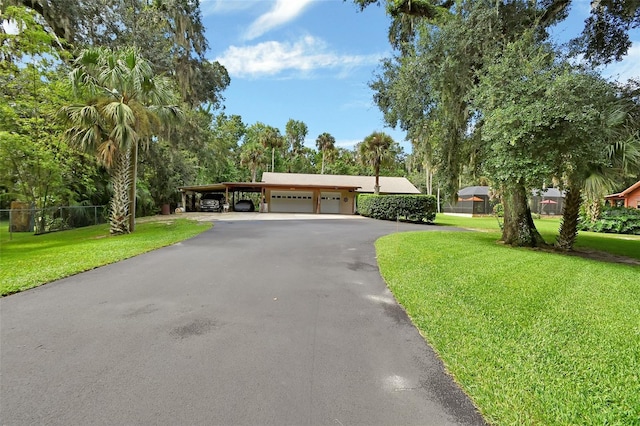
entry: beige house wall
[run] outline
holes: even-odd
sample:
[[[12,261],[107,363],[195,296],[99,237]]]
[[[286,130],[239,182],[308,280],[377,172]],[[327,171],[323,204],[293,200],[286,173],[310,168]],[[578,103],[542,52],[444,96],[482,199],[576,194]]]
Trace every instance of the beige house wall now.
[[[355,208],[354,209],[355,197],[355,192],[341,191],[340,214],[350,215],[354,214]]]

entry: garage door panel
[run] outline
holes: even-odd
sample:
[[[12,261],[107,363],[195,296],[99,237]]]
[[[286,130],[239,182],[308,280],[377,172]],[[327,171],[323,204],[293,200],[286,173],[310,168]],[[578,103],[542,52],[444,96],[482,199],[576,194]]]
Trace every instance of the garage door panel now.
[[[321,213],[330,214],[340,214],[340,209],[341,193],[337,192],[321,192]]]
[[[271,191],[270,208],[270,212],[314,213],[313,202],[313,193],[310,191]]]

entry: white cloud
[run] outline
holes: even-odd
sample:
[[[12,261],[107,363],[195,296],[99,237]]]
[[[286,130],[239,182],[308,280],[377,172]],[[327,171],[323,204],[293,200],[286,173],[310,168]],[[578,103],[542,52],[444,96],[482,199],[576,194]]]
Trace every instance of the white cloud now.
[[[622,61],[611,64],[602,70],[602,75],[611,79],[624,82],[630,78],[640,78],[640,42],[636,41],[629,50],[627,54]]]
[[[204,17],[216,14],[224,14],[238,12],[254,8],[261,0],[244,0],[240,1],[218,0],[200,0],[200,8]]]
[[[336,147],[339,147],[348,149],[352,149],[358,144],[363,141],[361,140],[337,140],[335,144]]]
[[[293,71],[307,75],[318,69],[333,70],[338,77],[346,77],[349,71],[357,67],[377,64],[382,55],[341,55],[328,50],[325,42],[318,38],[311,36],[306,36],[293,43],[287,42],[269,41],[250,46],[231,46],[219,57],[215,59],[226,67],[231,76],[243,78],[254,78],[268,76],[275,76],[287,71]]]
[[[301,14],[306,7],[313,1],[311,0],[276,0],[274,6],[267,12],[254,21],[249,27],[244,35],[244,40],[251,40],[261,36],[270,30],[286,23],[294,19]]]

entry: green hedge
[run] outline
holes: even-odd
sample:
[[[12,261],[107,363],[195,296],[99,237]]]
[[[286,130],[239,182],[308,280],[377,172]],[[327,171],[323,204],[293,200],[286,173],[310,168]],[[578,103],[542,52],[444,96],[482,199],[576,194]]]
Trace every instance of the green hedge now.
[[[437,201],[435,197],[431,195],[381,195],[359,194],[357,203],[358,211],[361,215],[377,219],[388,220],[399,220],[415,222],[424,222],[431,223],[435,220],[437,208]]]
[[[640,235],[640,209],[618,207],[613,208],[605,208],[602,212],[600,219],[593,222],[588,221],[585,216],[581,216],[580,229],[596,232],[623,234],[631,234]]]

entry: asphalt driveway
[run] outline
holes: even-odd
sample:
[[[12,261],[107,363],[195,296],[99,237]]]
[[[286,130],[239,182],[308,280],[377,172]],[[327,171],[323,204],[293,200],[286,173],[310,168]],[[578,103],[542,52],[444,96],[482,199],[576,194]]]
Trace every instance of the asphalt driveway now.
[[[156,424],[177,425],[456,425],[484,424],[471,403],[444,372],[443,367],[386,288],[376,265],[373,243],[381,234],[430,227],[353,219],[343,220],[220,221],[213,229],[191,240],[59,281],[0,300],[0,424],[109,425]]]

